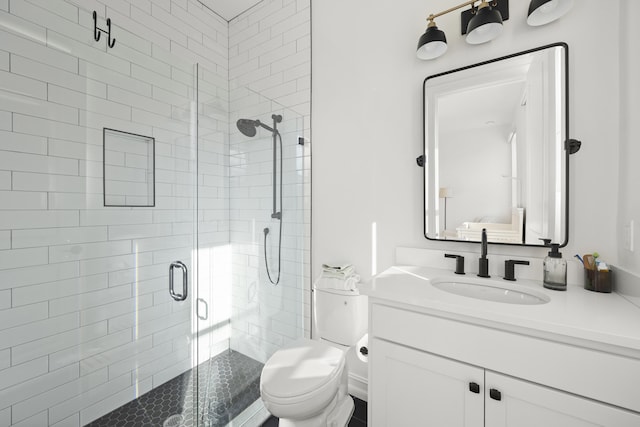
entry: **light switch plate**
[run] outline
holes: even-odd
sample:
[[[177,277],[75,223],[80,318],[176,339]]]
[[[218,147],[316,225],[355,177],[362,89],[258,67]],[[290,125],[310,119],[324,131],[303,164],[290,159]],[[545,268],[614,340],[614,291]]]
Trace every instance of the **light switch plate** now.
[[[624,228],[624,247],[625,249],[631,251],[629,252],[634,252],[634,220],[631,220]]]

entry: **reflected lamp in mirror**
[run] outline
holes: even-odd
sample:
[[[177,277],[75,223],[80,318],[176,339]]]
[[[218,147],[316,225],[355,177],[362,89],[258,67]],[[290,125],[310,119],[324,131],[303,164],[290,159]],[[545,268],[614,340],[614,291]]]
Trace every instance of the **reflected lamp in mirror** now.
[[[568,238],[568,166],[569,152],[565,143],[568,139],[568,46],[562,42],[431,76],[424,81],[424,142],[426,163],[424,169],[424,215],[425,237],[429,239],[480,242],[482,228],[487,229],[488,242],[521,245],[540,245],[539,238],[548,238],[566,245]],[[455,188],[455,203],[446,204],[452,195],[451,188]]]
[[[447,216],[447,199],[453,198],[453,192],[451,188],[445,187],[440,187],[439,192],[439,198],[443,200],[443,227],[442,229],[446,238],[447,234],[447,224],[446,220]]]

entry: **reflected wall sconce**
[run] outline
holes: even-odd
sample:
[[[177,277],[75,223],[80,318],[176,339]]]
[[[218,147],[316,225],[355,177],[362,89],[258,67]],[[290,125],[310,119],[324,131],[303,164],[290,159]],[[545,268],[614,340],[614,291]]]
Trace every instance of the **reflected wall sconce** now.
[[[488,42],[496,38],[501,34],[503,27],[503,22],[509,19],[509,5],[508,0],[471,0],[435,14],[431,14],[427,17],[428,25],[426,31],[418,40],[417,57],[424,60],[430,60],[442,56],[447,50],[447,42],[445,33],[436,26],[435,22],[436,18],[467,6],[472,6],[461,13],[461,34],[466,36],[465,41],[470,44],[480,44]],[[569,11],[573,4],[573,0],[531,0],[528,12],[527,23],[532,26],[544,25],[558,19]]]

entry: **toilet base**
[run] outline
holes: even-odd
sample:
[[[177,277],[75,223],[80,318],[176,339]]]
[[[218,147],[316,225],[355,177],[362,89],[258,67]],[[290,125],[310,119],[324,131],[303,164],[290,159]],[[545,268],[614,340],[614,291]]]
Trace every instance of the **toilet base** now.
[[[335,402],[336,398],[331,403],[328,408],[334,408],[329,411],[323,412],[311,418],[303,420],[286,419],[282,418],[279,419],[279,427],[343,427],[347,426],[354,411],[355,407],[353,399],[350,395],[344,395],[339,402]]]
[[[368,363],[366,357],[362,358],[358,356],[358,351],[362,343],[366,346],[368,335],[367,333],[357,345],[349,346],[339,344],[320,338],[318,340],[339,349],[345,353],[346,363],[346,369],[348,372],[348,393],[357,398],[364,401],[368,401]]]
[[[327,422],[327,427],[342,427],[347,426],[355,409],[355,405],[352,396],[347,395],[338,406],[332,413],[330,417],[328,417]]]

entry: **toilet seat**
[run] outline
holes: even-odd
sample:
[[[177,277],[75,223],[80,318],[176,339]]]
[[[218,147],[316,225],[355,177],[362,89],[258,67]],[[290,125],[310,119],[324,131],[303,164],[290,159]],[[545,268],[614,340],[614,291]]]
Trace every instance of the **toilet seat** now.
[[[291,345],[276,352],[265,364],[261,376],[260,389],[265,405],[269,411],[282,417],[308,417],[320,412],[328,406],[336,395],[345,366],[345,360],[344,353],[339,349],[322,342],[303,339],[295,342]]]

